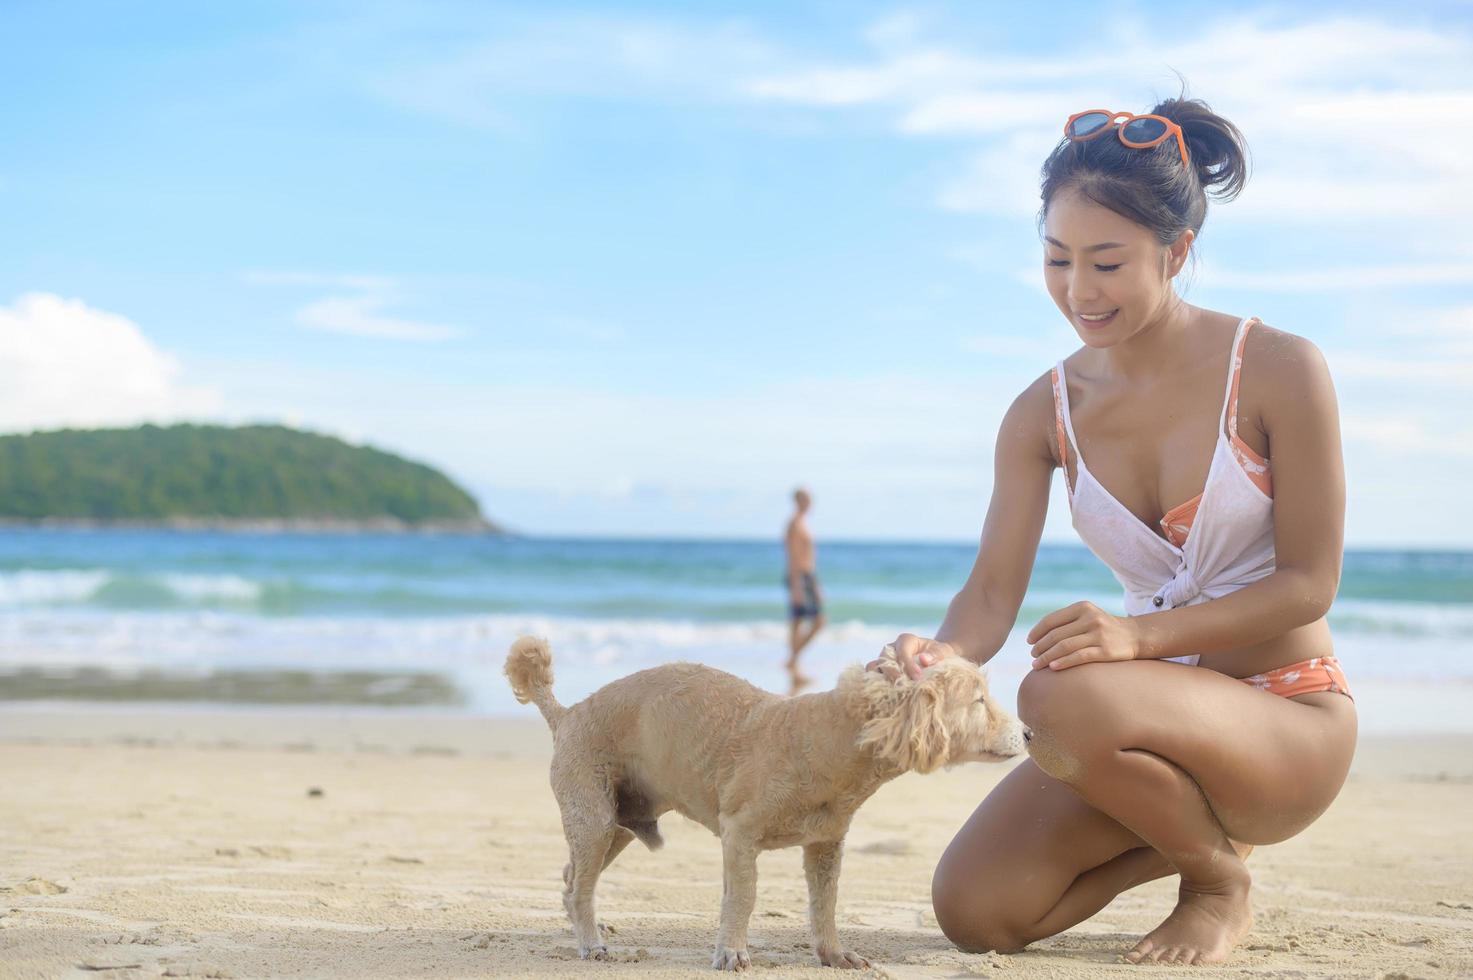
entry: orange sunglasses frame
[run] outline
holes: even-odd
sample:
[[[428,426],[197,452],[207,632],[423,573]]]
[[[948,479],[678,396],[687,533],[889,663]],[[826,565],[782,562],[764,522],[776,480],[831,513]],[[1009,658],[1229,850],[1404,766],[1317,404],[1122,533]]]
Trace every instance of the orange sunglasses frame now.
[[[1189,158],[1181,128],[1174,122],[1160,115],[1152,114],[1140,115],[1103,109],[1092,109],[1075,113],[1069,117],[1064,128],[1065,136],[1073,142],[1086,142],[1097,138],[1113,129],[1122,143],[1128,147],[1144,149],[1156,146],[1174,136],[1177,141],[1183,166],[1189,166]],[[1159,138],[1146,142],[1133,142],[1124,136],[1124,126],[1135,119],[1153,119],[1163,123],[1167,129]],[[1075,121],[1084,115],[1103,114],[1109,117],[1109,121],[1094,131],[1084,136],[1075,136],[1072,131]]]

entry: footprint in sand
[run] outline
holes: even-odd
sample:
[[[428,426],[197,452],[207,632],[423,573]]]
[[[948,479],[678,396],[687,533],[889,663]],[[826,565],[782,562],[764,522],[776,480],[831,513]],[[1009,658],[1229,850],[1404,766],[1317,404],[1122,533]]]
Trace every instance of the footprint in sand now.
[[[0,888],[0,893],[13,894],[46,895],[64,894],[68,891],[66,887],[39,877],[32,877],[17,885],[4,888]]]

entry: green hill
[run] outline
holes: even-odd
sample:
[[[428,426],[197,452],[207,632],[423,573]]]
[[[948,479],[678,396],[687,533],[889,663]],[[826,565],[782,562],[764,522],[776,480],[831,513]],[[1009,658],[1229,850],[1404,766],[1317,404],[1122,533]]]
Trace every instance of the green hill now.
[[[0,437],[0,520],[12,523],[166,524],[188,526],[439,528],[462,530],[497,530],[483,518],[473,497],[435,469],[370,447],[352,446],[334,438],[272,425],[233,427],[182,424],[163,428],[151,425],[131,429],[54,431]]]

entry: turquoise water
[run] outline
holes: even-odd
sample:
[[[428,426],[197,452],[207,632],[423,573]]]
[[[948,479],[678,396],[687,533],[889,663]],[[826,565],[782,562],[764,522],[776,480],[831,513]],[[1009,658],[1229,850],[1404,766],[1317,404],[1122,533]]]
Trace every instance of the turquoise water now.
[[[454,678],[471,709],[511,710],[499,670],[508,642],[522,631],[547,635],[557,648],[561,685],[571,697],[632,669],[676,659],[700,660],[777,687],[785,639],[781,551],[776,542],[666,542],[397,535],[262,535],[140,531],[0,531],[0,670],[80,670],[203,672],[253,670],[436,672]],[[1351,551],[1346,555],[1341,590],[1331,617],[1339,653],[1353,676],[1473,680],[1473,552]],[[971,545],[824,543],[819,554],[831,626],[814,646],[808,661],[816,673],[833,675],[846,663],[867,659],[899,631],[933,631],[976,556]],[[1044,613],[1083,598],[1120,612],[1119,588],[1108,571],[1082,547],[1043,546],[1014,635],[993,662],[994,674],[1021,675],[1022,635]]]

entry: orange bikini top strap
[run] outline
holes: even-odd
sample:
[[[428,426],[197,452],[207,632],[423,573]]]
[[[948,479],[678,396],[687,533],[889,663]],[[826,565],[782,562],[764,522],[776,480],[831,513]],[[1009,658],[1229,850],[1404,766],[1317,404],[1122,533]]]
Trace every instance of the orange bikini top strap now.
[[[1063,406],[1061,395],[1061,370],[1059,366],[1055,366],[1051,373],[1055,412],[1056,434],[1061,465],[1067,490],[1072,498],[1073,492],[1069,482],[1066,447],[1065,422]]]
[[[1229,390],[1224,409],[1228,434],[1237,439],[1237,410],[1243,353],[1248,331],[1257,318],[1246,318],[1240,326],[1235,337],[1230,365]],[[1220,422],[1219,431],[1223,428]]]

